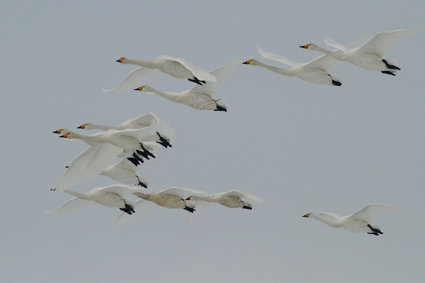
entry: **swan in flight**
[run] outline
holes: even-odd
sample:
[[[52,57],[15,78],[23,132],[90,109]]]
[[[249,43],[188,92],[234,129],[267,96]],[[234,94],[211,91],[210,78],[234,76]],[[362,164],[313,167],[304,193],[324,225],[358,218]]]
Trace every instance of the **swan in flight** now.
[[[190,89],[179,93],[167,92],[163,92],[156,90],[151,87],[146,85],[135,89],[136,90],[156,94],[171,101],[183,104],[196,109],[201,110],[227,111],[227,103],[226,99],[212,99],[215,92],[229,76],[233,73],[240,63],[238,60],[234,60],[229,63],[211,72],[216,77],[217,81],[215,82],[207,82],[201,86],[202,85],[197,85]]]
[[[350,215],[346,216],[340,216],[336,214],[332,213],[322,212],[318,215],[311,213],[307,213],[302,217],[307,217],[315,219],[320,221],[325,224],[334,228],[343,228],[352,232],[359,233],[365,233],[378,236],[383,233],[378,226],[373,226],[369,224],[371,220],[380,214],[384,212],[398,210],[402,209],[400,207],[388,205],[380,204],[369,204],[364,207],[358,211]]]
[[[199,85],[205,84],[207,82],[217,82],[216,78],[213,75],[190,62],[181,58],[175,58],[165,55],[163,55],[156,58],[152,61],[133,60],[122,57],[115,61],[119,63],[141,66],[140,67],[132,71],[118,86],[111,90],[105,90],[103,91],[118,93],[133,88],[138,85],[139,85],[144,81],[158,76],[164,73],[179,79],[186,79]]]
[[[320,47],[313,43],[307,44],[299,47],[306,49],[319,51],[337,60],[344,61],[351,63],[366,70],[379,71],[384,74],[395,76],[395,72],[400,69],[394,60],[387,60],[383,58],[384,53],[394,44],[401,39],[416,33],[421,30],[418,28],[409,28],[411,29],[406,29],[382,32],[376,34],[365,43],[358,47],[346,47],[328,37],[324,41],[326,45],[339,49],[342,52],[332,52]]]
[[[208,204],[212,202],[216,202],[224,206],[231,208],[241,208],[245,209],[252,210],[252,205],[245,201],[241,199],[246,197],[252,200],[260,203],[264,205],[267,205],[265,201],[258,197],[250,193],[237,190],[232,190],[232,191],[215,194],[208,195],[204,196],[194,196],[192,195],[185,199],[187,200],[194,201],[197,208],[201,206],[200,203],[202,203],[202,208],[205,208]]]
[[[295,76],[310,83],[317,84],[324,84],[336,86],[342,86],[341,79],[328,73],[330,69],[340,64],[341,62],[332,58],[332,57],[325,55],[320,56],[307,63],[296,63],[281,56],[264,50],[259,47],[258,48],[259,53],[265,58],[284,63],[292,68],[280,68],[265,64],[257,60],[252,59],[245,62],[242,64],[248,64],[254,66],[259,66],[279,74],[291,77]],[[348,46],[350,48],[358,46],[365,42],[366,38],[362,35],[357,40]],[[336,53],[341,51],[335,50]]]
[[[78,127],[79,129],[90,130],[96,129],[108,131],[107,130],[115,129],[117,130],[134,129],[139,129],[151,126],[152,125],[161,121],[163,123],[168,123],[163,120],[164,119],[159,119],[156,114],[150,112],[136,118],[127,120],[123,122],[119,125],[118,126],[98,125],[91,123],[86,123]]]
[[[134,187],[122,185],[113,185],[106,187],[97,187],[86,193],[82,193],[69,190],[65,190],[64,192],[75,196],[75,197],[65,203],[60,207],[54,211],[46,214],[54,215],[55,216],[70,212],[78,209],[86,207],[91,206],[97,203],[109,207],[114,207],[118,208],[125,213],[129,215],[133,214],[135,212],[134,205],[131,201],[124,199],[125,195],[136,192],[141,189]]]
[[[154,192],[150,194],[146,194],[139,192],[132,193],[137,196],[141,199],[135,203],[134,208],[136,212],[145,212],[149,210],[155,206],[155,204],[166,208],[173,209],[183,209],[189,211],[189,213],[186,219],[186,222],[192,222],[196,215],[196,208],[194,204],[185,200],[185,196],[190,193],[205,194],[201,191],[187,188],[179,187],[172,187],[167,189]],[[118,227],[121,226],[131,219],[128,214],[122,213],[114,223],[114,226]]]

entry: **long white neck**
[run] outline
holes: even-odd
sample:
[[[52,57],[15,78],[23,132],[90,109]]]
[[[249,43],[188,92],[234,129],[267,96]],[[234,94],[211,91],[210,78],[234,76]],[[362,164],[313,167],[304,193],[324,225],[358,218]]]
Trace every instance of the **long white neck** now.
[[[282,75],[289,76],[291,77],[295,75],[295,73],[292,69],[288,69],[280,68],[265,64],[261,62],[257,61],[255,65],[253,66],[258,66],[262,67],[271,71]]]
[[[314,45],[312,49],[311,47],[310,50],[315,50],[325,54],[337,60],[342,61],[347,61],[347,57],[345,52],[333,52],[329,50],[328,50],[316,45]]]
[[[84,199],[87,200],[91,200],[90,196],[84,193],[81,193],[66,189],[65,191],[64,189],[64,192],[74,196],[78,198]]]
[[[150,200],[151,196],[151,194],[147,194],[139,192],[136,192],[132,194],[134,195],[141,198],[146,200]]]
[[[70,132],[70,134],[68,137],[68,139],[79,139],[89,144],[90,145],[94,143],[104,143],[102,136],[88,136],[79,134],[74,132]]]
[[[213,195],[210,195],[206,196],[192,196],[191,200],[195,200],[194,201],[198,200],[210,202],[217,202],[217,200]]]
[[[126,59],[127,60],[123,60],[122,64],[130,64],[135,65],[152,69],[154,69],[156,68],[153,62],[151,61],[144,61],[140,60]]]
[[[118,128],[113,126],[101,125],[91,124],[89,129],[94,129],[105,130],[105,131],[113,129],[117,129]],[[87,127],[86,128],[87,130]]]
[[[329,221],[318,216],[312,213],[309,217],[310,217],[319,221],[325,224],[334,228],[338,228],[342,226],[337,222],[335,222]]]
[[[164,98],[174,102],[180,102],[181,100],[179,95],[162,92],[147,86],[145,87],[145,91],[153,93],[158,95]]]

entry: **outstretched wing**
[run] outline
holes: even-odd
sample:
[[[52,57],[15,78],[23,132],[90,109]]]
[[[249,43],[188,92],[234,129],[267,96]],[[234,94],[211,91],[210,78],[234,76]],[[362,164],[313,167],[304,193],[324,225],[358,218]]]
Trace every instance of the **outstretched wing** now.
[[[188,188],[180,187],[173,187],[160,191],[163,193],[171,194],[176,195],[182,198],[186,198],[184,197],[189,193],[201,194],[205,194],[204,192],[197,190]]]
[[[226,193],[223,193],[223,195],[231,196],[235,196],[243,198],[244,197],[246,197],[252,200],[262,204],[264,205],[268,205],[267,204],[265,201],[258,197],[248,192],[241,191],[237,190],[233,190]]]
[[[123,197],[128,194],[139,191],[143,190],[139,187],[124,185],[112,185],[100,189],[100,191],[112,193],[116,194],[122,197]]]
[[[79,198],[75,197],[66,202],[60,207],[52,212],[46,212],[44,213],[49,214],[55,216],[61,215],[65,213],[72,212],[72,211],[91,206],[97,203],[94,203],[96,202],[86,200]]]
[[[130,72],[126,78],[117,86],[114,89],[108,90],[103,89],[104,92],[110,92],[117,93],[132,89],[140,85],[143,81],[147,80],[152,79],[164,73],[156,69],[152,69],[141,67],[138,68]]]
[[[374,218],[380,214],[384,212],[398,210],[403,209],[400,207],[395,206],[380,204],[369,204],[364,207],[358,211],[347,217],[351,219],[364,221],[368,223]]]
[[[297,63],[288,59],[285,58],[279,55],[275,54],[271,52],[266,51],[259,47],[258,46],[258,50],[261,56],[262,56],[265,58],[269,59],[283,63],[292,67],[296,65],[297,65]]]

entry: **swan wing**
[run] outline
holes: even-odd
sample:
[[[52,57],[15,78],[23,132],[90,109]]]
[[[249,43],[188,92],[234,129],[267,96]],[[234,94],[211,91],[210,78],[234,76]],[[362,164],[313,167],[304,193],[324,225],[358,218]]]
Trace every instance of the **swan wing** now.
[[[364,32],[362,32],[358,39],[357,39],[352,43],[346,46],[349,49],[354,49],[359,47],[363,45],[368,41],[369,41],[371,37],[366,33]]]
[[[87,180],[93,179],[95,177],[108,167],[114,159],[116,157],[123,151],[122,148],[117,147],[111,144],[105,143],[101,143],[97,145],[97,149],[95,153],[90,160],[86,167],[84,171],[83,178]]]
[[[190,88],[189,92],[205,94],[209,95],[213,97],[214,92],[221,86],[236,69],[241,63],[238,59],[235,59],[230,62],[224,65],[219,68],[212,71],[210,72],[216,77],[217,81],[218,82],[212,82],[208,81],[204,84],[202,86],[200,85],[195,85],[191,90]]]
[[[174,138],[175,136],[175,132],[167,120],[157,114],[155,114],[151,113],[155,116],[156,122],[159,126],[161,130],[170,140]]]
[[[349,218],[351,219],[364,221],[368,223],[374,218],[384,212],[398,210],[403,209],[400,207],[390,205],[378,204],[369,204],[367,205],[348,217]]]
[[[76,183],[82,178],[87,167],[91,159],[97,150],[97,145],[89,147],[73,159],[69,165],[67,170],[54,187],[56,192],[62,192]]]
[[[110,92],[117,93],[132,89],[140,85],[143,81],[147,80],[152,79],[164,73],[156,69],[152,69],[143,67],[139,67],[128,74],[128,76],[117,86],[113,89],[109,90],[102,89],[106,92]]]
[[[97,203],[95,203],[95,202],[75,197],[66,202],[60,207],[52,212],[46,212],[44,213],[49,214],[55,216],[61,215],[65,213],[72,212],[72,211],[91,206]]]
[[[217,82],[217,80],[214,75],[213,75],[207,71],[206,71],[187,60],[182,58],[175,58],[167,56],[166,57],[167,60],[175,61],[181,64],[191,72],[196,77],[200,80],[204,80],[213,82]]]
[[[337,60],[327,55],[322,55],[305,64],[304,66],[310,68],[315,68],[322,69],[326,71],[330,70],[331,68],[335,67],[341,63],[343,62],[338,60]]]
[[[262,204],[264,205],[268,205],[267,204],[265,201],[258,197],[248,192],[236,190],[234,190],[227,192],[222,194],[228,196],[230,196],[245,197],[246,197],[252,200]]]
[[[396,30],[392,31],[380,32],[376,34],[368,41],[359,48],[359,51],[363,51],[361,52],[376,54],[382,57],[385,52],[393,45],[399,40],[406,37],[415,34],[421,30],[418,28],[411,28],[409,29]]]
[[[135,201],[134,208],[135,212],[131,215],[128,214],[124,212],[119,216],[113,224],[113,226],[117,228],[123,225],[133,218],[137,214],[144,212],[146,212],[151,209],[155,206],[155,203],[141,199],[136,202]]]
[[[258,46],[258,50],[261,56],[268,59],[280,62],[292,67],[296,65],[297,65],[297,63],[291,60],[285,58],[279,55],[275,54],[271,52],[266,51],[259,47]]]
[[[156,118],[155,115],[151,112],[150,112],[136,118],[127,120],[122,123],[121,123],[119,127],[125,127],[128,125],[139,125],[143,127],[147,127],[151,125],[156,122]]]
[[[330,37],[326,37],[324,41],[325,44],[332,47],[336,48],[341,51],[345,53],[349,51],[349,49],[341,43],[337,42],[331,38]]]
[[[205,194],[204,192],[197,190],[188,188],[180,187],[173,187],[160,191],[163,193],[176,195],[182,198],[185,198],[186,195],[190,193],[201,194]]]
[[[332,221],[335,222],[339,220],[342,217],[338,215],[338,214],[326,212],[320,212],[318,216],[326,220]]]

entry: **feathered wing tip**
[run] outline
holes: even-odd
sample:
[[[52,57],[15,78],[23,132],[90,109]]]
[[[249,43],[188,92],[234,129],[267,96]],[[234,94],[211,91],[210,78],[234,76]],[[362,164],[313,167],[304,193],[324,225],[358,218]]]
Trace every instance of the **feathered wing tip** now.
[[[328,36],[327,36],[324,41],[325,44],[332,47],[336,48],[344,52],[348,52],[349,51],[347,47],[342,44],[337,42]]]

